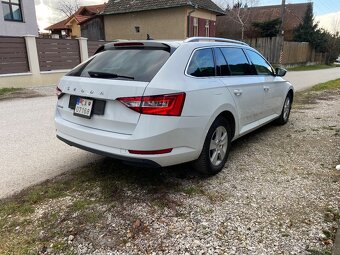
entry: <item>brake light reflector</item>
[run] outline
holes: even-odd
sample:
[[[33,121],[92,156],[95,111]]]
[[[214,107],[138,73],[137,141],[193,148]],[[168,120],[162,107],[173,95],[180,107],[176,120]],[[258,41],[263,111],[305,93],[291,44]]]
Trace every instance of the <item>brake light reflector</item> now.
[[[145,155],[149,155],[164,154],[172,152],[172,149],[164,149],[162,150],[146,151],[133,150],[129,150],[129,153],[134,154]]]
[[[129,108],[133,110],[142,114],[156,115],[175,116],[180,116],[182,112],[186,94],[184,93],[179,93],[175,94],[159,95],[154,96],[132,97],[118,98],[117,100],[119,101]]]
[[[140,46],[144,46],[144,43],[132,42],[122,42],[120,43],[115,43],[114,46],[117,47],[129,47]]]
[[[60,88],[59,87],[58,85],[56,88],[56,95],[58,98],[59,100],[64,94]]]

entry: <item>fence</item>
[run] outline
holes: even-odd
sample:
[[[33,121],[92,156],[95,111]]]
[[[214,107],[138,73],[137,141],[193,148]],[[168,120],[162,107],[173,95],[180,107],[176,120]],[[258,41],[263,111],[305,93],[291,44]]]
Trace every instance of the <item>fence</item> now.
[[[68,70],[74,67],[94,54],[97,49],[102,45],[106,43],[105,41],[89,41],[85,38],[71,40],[34,38],[34,36],[26,36],[24,37],[0,37],[0,87],[23,87],[55,84]]]
[[[29,67],[25,42],[25,38],[15,37],[8,38],[6,37],[0,37],[0,74],[6,74],[20,72],[29,72]]]
[[[283,42],[283,52],[282,57],[280,62],[280,54],[283,37],[273,37],[271,38],[256,38],[250,39],[246,41],[249,45],[255,48],[260,52],[268,59],[268,61],[274,64],[293,65],[305,64],[312,63],[325,63],[325,54],[316,53],[309,43],[301,42]]]
[[[43,71],[50,71],[55,70],[70,69],[77,65],[81,62],[80,55],[79,43],[75,40],[59,39],[37,39],[37,47],[39,60],[40,70]]]

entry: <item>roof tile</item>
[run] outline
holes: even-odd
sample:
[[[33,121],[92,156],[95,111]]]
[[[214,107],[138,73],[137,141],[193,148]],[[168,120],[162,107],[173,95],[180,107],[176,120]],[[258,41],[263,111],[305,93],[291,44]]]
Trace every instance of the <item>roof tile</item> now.
[[[170,1],[166,0],[109,0],[103,13],[107,15],[110,14],[119,14],[133,12],[162,9],[185,6],[190,6],[194,7],[196,6],[199,8],[208,10],[214,12],[218,14],[224,14],[224,11],[218,7],[215,3],[210,0],[174,0]]]

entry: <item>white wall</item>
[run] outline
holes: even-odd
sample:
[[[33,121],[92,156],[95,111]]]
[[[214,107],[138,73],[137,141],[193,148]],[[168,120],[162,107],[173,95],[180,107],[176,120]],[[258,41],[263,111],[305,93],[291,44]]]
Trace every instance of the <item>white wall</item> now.
[[[23,22],[5,21],[4,18],[2,6],[0,1],[0,36],[15,36],[34,35],[38,36],[38,26],[36,17],[35,6],[34,0],[21,0],[23,18]]]

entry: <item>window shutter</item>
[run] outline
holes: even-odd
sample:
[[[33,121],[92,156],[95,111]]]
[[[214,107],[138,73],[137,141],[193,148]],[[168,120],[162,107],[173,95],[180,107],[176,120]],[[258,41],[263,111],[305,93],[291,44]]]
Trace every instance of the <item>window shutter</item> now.
[[[216,35],[216,21],[210,21],[209,24],[209,29],[210,37],[215,37]]]
[[[205,32],[205,28],[206,20],[204,19],[199,18],[198,20],[199,30],[199,36],[205,37],[206,36]]]
[[[188,31],[188,37],[193,37],[194,31],[193,33],[194,27],[194,18],[192,16],[188,16],[188,23],[187,27]]]

